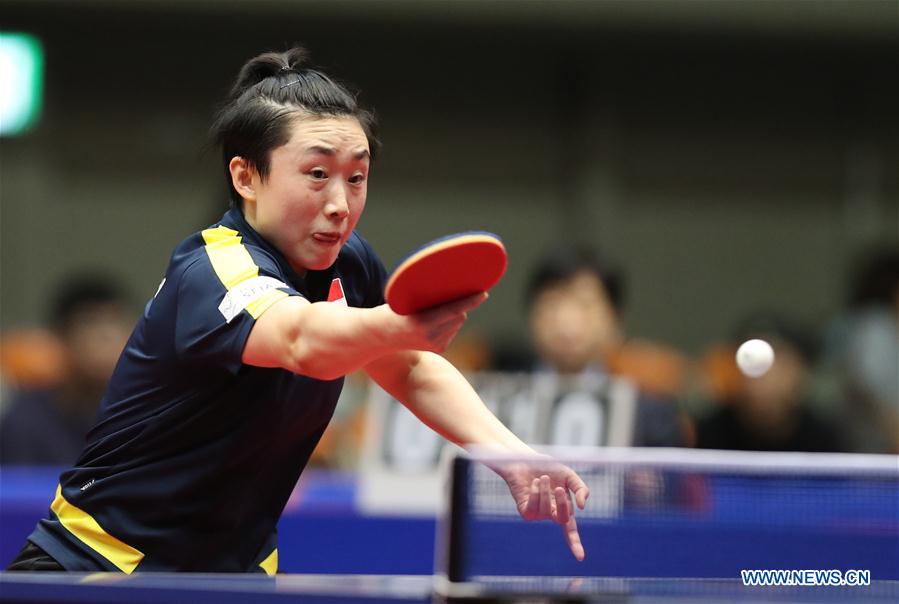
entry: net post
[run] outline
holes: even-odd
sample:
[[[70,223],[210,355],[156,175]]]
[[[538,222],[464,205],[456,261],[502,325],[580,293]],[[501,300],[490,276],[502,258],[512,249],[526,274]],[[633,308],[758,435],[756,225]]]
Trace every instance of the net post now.
[[[456,456],[452,461],[451,469],[448,520],[445,549],[444,553],[447,578],[451,583],[460,583],[465,581],[464,555],[465,549],[465,531],[466,523],[465,514],[467,509],[466,500],[468,495],[467,490],[467,479],[471,460],[463,456]]]

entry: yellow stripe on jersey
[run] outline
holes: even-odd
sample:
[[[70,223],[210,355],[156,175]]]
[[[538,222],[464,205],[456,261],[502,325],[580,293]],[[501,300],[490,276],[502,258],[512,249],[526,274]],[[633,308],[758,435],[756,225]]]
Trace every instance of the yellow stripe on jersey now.
[[[204,230],[201,235],[206,243],[205,249],[216,274],[226,289],[230,290],[239,284],[247,280],[258,276],[259,269],[246,248],[242,243],[242,239],[237,231],[223,226]],[[254,319],[258,318],[275,302],[289,295],[281,290],[272,290],[247,304],[246,309]]]
[[[206,229],[201,233],[206,244],[205,248],[214,270],[222,283],[229,290],[241,282],[258,275],[258,267],[243,244],[238,232],[222,226],[211,229]]]
[[[63,527],[86,545],[98,553],[126,574],[131,574],[144,557],[143,553],[119,540],[105,531],[91,515],[68,502],[62,495],[61,486],[58,485],[55,498],[50,509],[55,513]]]
[[[277,573],[278,565],[278,551],[276,547],[259,565],[266,573],[269,576],[273,576]]]
[[[247,304],[246,309],[253,318],[257,318],[275,302],[285,297],[288,297],[288,294],[279,290],[271,290],[258,298]]]

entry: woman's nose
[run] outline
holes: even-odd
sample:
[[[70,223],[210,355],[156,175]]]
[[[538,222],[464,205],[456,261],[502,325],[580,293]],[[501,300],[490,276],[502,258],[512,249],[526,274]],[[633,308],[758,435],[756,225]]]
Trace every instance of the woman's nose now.
[[[325,213],[330,217],[342,219],[349,215],[349,210],[346,193],[341,185],[336,185],[332,188],[325,207]]]

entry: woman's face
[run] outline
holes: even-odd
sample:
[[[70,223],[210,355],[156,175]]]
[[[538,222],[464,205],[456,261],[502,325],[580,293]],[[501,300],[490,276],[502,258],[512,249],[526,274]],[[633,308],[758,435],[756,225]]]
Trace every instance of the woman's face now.
[[[255,170],[251,172],[251,198],[244,198],[244,213],[250,225],[282,252],[296,271],[301,274],[307,270],[321,270],[331,266],[359,220],[365,205],[370,157],[368,141],[358,120],[352,116],[329,117],[301,116],[292,122],[289,142],[271,151],[269,172],[264,182]]]

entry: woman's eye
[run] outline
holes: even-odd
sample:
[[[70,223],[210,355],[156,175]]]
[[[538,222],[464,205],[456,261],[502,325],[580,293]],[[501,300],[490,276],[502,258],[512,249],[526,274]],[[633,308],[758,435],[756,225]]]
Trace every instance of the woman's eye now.
[[[319,180],[323,180],[327,178],[327,174],[324,170],[319,168],[316,168],[310,171],[310,175],[315,179]]]
[[[348,180],[352,184],[360,184],[365,180],[365,176],[362,174],[355,174]]]

